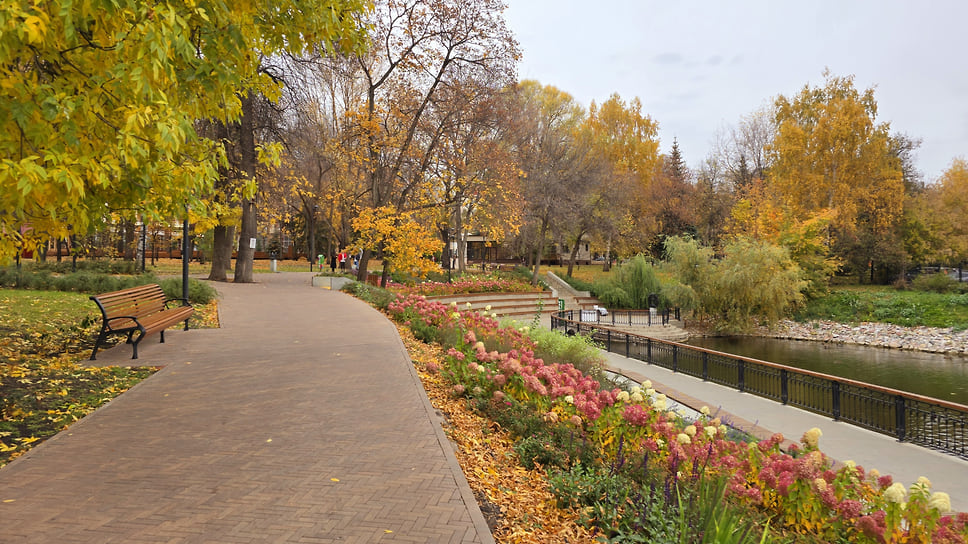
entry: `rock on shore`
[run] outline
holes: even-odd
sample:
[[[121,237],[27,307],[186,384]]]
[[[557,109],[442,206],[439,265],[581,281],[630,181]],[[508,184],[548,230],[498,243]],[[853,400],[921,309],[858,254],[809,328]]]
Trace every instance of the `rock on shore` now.
[[[804,323],[784,320],[771,330],[761,329],[756,334],[763,336],[782,339],[811,340],[871,346],[936,353],[964,355],[968,354],[968,331],[955,332],[951,329],[924,327],[904,327],[890,324],[866,322],[855,325],[826,321],[815,321]]]

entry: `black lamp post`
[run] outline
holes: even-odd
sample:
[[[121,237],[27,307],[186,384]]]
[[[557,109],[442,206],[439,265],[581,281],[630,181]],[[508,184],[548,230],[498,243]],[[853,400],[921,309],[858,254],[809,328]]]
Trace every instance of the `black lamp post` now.
[[[182,262],[182,292],[183,304],[187,306],[189,295],[189,266],[190,256],[189,252],[190,248],[189,233],[189,210],[187,204],[185,218],[183,222],[183,239]]]

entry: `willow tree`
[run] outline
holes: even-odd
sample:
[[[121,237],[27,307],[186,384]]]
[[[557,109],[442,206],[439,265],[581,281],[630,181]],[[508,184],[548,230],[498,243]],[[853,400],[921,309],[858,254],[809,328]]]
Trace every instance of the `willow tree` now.
[[[260,56],[286,49],[300,50],[313,43],[352,48],[363,42],[351,15],[366,8],[363,0],[266,0],[229,4],[210,0],[156,3],[133,0],[52,1],[43,3],[5,2],[0,8],[0,127],[0,257],[71,232],[84,233],[111,211],[132,215],[137,211],[151,217],[184,216],[186,206],[205,213],[204,197],[210,194],[224,156],[221,143],[198,135],[195,120],[211,118],[233,123],[241,118],[243,98],[249,91],[273,97],[278,84],[258,70]]]

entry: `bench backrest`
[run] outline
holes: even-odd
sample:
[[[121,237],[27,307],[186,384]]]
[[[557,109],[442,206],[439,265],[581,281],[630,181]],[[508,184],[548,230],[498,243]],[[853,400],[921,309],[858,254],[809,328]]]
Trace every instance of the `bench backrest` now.
[[[105,318],[108,319],[119,316],[131,316],[139,318],[159,312],[165,309],[166,296],[158,284],[148,284],[119,291],[101,294],[89,297],[97,303]]]

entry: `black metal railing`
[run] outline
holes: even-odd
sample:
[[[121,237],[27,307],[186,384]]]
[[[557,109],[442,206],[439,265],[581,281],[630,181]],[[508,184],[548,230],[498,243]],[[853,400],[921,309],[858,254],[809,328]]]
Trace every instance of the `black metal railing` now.
[[[596,309],[568,310],[559,312],[559,316],[567,320],[615,326],[625,325],[634,326],[645,326],[668,325],[671,319],[680,320],[680,308],[665,308],[653,311],[647,310],[608,310],[604,312]]]
[[[590,335],[608,351],[620,354],[671,370],[823,415],[905,441],[968,459],[968,406],[820,373],[625,332],[605,327],[598,323],[569,319],[567,310],[552,316],[552,329]]]

